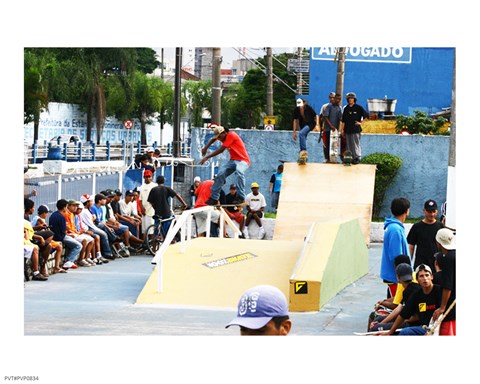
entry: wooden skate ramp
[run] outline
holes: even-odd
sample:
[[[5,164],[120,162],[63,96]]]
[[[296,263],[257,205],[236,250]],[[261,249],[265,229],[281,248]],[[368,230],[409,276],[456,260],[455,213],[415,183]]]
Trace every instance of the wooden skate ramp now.
[[[180,243],[169,246],[163,261],[163,292],[157,292],[158,276],[156,266],[137,299],[136,304],[159,304],[178,307],[208,307],[217,308],[222,307],[235,309],[239,299],[244,291],[256,285],[263,284],[269,284],[278,287],[288,298],[289,292],[289,280],[303,245],[303,241],[277,241],[234,239],[204,238],[193,239],[185,253],[180,253]]]
[[[285,163],[282,185],[276,219],[273,240],[303,240],[314,222],[343,222],[358,219],[366,244],[370,243],[370,228],[375,180],[375,165],[362,164],[347,166],[340,164],[328,164],[310,163],[300,166],[296,163]]]

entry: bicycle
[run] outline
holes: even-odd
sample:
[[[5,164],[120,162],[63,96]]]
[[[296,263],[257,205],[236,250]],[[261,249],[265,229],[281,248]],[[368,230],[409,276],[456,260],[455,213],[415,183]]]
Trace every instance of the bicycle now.
[[[176,220],[175,215],[172,211],[171,217],[165,219],[161,219],[156,215],[152,216],[155,222],[148,227],[145,234],[145,238],[144,242],[148,251],[151,255],[155,255],[156,253],[163,243],[166,237],[168,231],[166,232],[163,224],[169,221],[171,221],[169,228],[174,227]],[[174,241],[180,241],[180,235],[178,232],[175,236]]]

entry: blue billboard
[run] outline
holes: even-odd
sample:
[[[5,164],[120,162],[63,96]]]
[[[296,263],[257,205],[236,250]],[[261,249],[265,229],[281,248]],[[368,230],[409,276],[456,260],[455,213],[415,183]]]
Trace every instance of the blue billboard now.
[[[358,103],[368,110],[368,99],[397,99],[394,114],[413,115],[416,110],[420,110],[432,114],[451,106],[454,56],[454,48],[369,47],[347,47],[344,80],[344,91],[342,103],[345,104],[344,96],[346,92],[356,92]],[[336,81],[338,64],[335,47],[312,47],[310,53],[310,71],[309,94],[304,96],[318,113],[322,105],[328,101],[328,94],[336,89]]]

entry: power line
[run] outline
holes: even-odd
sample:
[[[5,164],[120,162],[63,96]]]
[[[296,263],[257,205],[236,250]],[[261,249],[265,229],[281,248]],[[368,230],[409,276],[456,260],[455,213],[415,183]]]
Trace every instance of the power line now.
[[[265,71],[266,67],[257,60],[253,58],[248,57],[242,52],[238,49],[234,47],[232,48],[239,53],[242,56],[257,67]],[[272,72],[273,77],[279,81],[289,89],[296,94],[296,91],[293,89],[284,81],[278,76],[274,73]]]

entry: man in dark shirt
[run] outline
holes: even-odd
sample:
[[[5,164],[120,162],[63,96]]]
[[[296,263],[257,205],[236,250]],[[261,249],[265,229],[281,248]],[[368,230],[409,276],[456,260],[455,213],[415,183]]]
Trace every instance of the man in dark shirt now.
[[[72,268],[73,269],[78,268],[74,262],[80,254],[82,248],[82,244],[71,236],[67,235],[67,226],[65,217],[61,212],[66,211],[68,203],[66,199],[61,199],[56,202],[57,211],[52,213],[49,219],[49,225],[54,235],[53,239],[58,242],[62,242],[64,247],[67,251],[63,268],[64,269]]]
[[[357,164],[360,162],[361,154],[360,137],[362,129],[361,126],[368,118],[368,114],[362,106],[356,104],[357,100],[356,94],[352,92],[346,93],[346,99],[348,103],[343,109],[342,120],[344,124],[342,132],[342,136],[345,136],[347,150],[352,153],[352,164]]]
[[[425,335],[427,331],[423,326],[428,326],[432,318],[434,311],[441,307],[442,297],[442,290],[440,286],[433,284],[433,274],[431,269],[427,265],[422,264],[415,270],[416,274],[416,278],[422,290],[419,290],[409,297],[399,315],[398,315],[389,331],[382,335],[393,335],[402,323],[413,316],[417,319],[419,325],[403,328],[399,333],[400,336],[404,336]]]
[[[243,232],[245,224],[245,216],[242,212],[242,208],[238,206],[230,206],[226,208],[226,212],[228,216],[239,224],[239,230],[243,233],[240,237],[244,238],[245,237]],[[230,187],[229,192],[225,197],[225,204],[231,205],[236,204],[239,198],[237,192],[236,185],[231,183]]]
[[[449,228],[441,228],[436,235],[436,241],[441,253],[440,259],[441,271],[441,278],[439,283],[442,289],[442,300],[440,308],[437,309],[433,315],[433,319],[437,320],[441,314],[445,314],[448,309],[450,309],[449,313],[442,320],[439,332],[440,335],[456,335],[456,314],[454,301],[456,298],[456,247],[455,234]]]
[[[437,204],[434,200],[430,199],[425,202],[423,211],[425,216],[422,220],[414,224],[411,228],[408,234],[407,239],[409,246],[410,255],[414,258],[414,269],[418,267],[421,264],[427,264],[432,270],[435,270],[435,262],[434,255],[437,250],[437,246],[435,238],[437,231],[445,226],[442,223],[436,220],[438,209]]]
[[[164,185],[165,180],[164,176],[161,175],[157,177],[156,183],[158,184],[156,187],[152,188],[147,199],[154,209],[155,213],[154,219],[157,224],[161,219],[166,219],[172,217],[171,208],[169,202],[169,198],[176,197],[182,204],[182,209],[186,209],[188,207],[182,197],[176,193],[173,189],[169,187]],[[171,221],[164,222],[162,227],[165,234],[167,233],[171,223]]]

